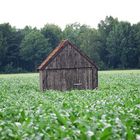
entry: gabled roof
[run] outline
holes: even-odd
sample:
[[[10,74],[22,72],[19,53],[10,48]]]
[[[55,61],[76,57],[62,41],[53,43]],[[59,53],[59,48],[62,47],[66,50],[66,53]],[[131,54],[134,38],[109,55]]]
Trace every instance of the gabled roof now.
[[[95,63],[96,62],[91,61],[89,57],[86,55],[78,48],[69,41],[68,40],[64,40],[60,42],[60,43],[48,56],[41,64],[38,68],[38,70],[44,70],[49,63],[63,50],[63,48],[67,46],[68,45],[72,46],[72,47],[80,53],[87,61],[98,69],[98,68]]]

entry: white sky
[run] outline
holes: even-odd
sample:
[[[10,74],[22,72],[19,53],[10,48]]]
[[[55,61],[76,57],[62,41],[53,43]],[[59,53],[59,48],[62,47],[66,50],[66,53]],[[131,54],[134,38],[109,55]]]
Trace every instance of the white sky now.
[[[0,0],[0,23],[2,23],[9,22],[12,26],[16,26],[18,28],[22,28],[28,25],[35,27],[35,26],[39,28],[43,27],[46,23],[53,23],[60,26],[62,28],[64,28],[66,24],[77,22],[82,24],[86,24],[91,26],[92,27],[96,28],[100,20],[104,20],[106,16],[110,16],[117,17],[119,20],[128,21],[132,23],[136,23],[140,21],[140,0]]]

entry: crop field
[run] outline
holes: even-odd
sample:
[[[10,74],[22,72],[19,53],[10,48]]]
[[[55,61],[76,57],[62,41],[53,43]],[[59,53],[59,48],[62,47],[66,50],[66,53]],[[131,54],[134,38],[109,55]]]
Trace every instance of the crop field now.
[[[17,140],[23,139],[28,140],[59,140],[57,139],[66,140],[80,139],[83,140],[136,140],[134,139],[140,140],[140,70],[133,70],[128,71],[103,71],[99,72],[99,86],[98,90],[75,90],[63,92],[57,91],[52,91],[40,92],[39,87],[39,78],[37,73],[33,74],[20,74],[4,75],[0,75],[0,140],[12,140],[10,139]]]

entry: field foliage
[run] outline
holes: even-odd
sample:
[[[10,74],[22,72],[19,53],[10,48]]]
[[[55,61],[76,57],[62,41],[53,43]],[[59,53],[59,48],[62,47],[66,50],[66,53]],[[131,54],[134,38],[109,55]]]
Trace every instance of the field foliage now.
[[[66,140],[79,139],[106,140],[111,139],[115,140],[124,139],[131,140],[136,139],[140,139],[140,71],[139,70],[135,71],[107,71],[99,72],[99,86],[98,90],[80,90],[82,91],[74,90],[65,92],[53,91],[47,91],[43,93],[39,91],[38,74],[30,74],[0,75],[0,139],[27,139],[37,140],[42,139],[49,140],[49,139],[53,140],[62,139]]]

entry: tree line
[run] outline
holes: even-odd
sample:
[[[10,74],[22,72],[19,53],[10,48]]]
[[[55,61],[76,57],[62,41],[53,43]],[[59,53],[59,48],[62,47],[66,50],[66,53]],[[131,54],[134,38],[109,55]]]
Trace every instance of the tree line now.
[[[116,18],[110,17],[112,16],[107,17],[103,20],[101,20],[99,24],[97,29],[91,27],[86,25],[81,25],[78,23],[68,24],[63,31],[59,26],[52,24],[47,24],[41,29],[34,28],[27,26],[23,29],[17,29],[13,27],[8,23],[0,24],[0,73],[5,73],[26,72],[35,72],[38,66],[54,48],[58,45],[60,41],[64,39],[68,39],[86,53],[91,59],[97,63],[99,69],[135,69],[140,68],[140,23],[134,24],[132,25],[128,22],[120,21]]]

